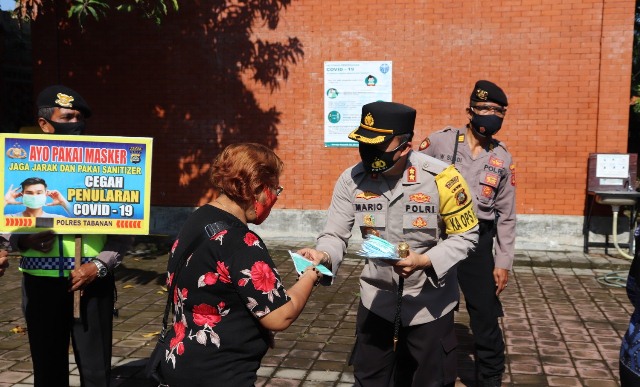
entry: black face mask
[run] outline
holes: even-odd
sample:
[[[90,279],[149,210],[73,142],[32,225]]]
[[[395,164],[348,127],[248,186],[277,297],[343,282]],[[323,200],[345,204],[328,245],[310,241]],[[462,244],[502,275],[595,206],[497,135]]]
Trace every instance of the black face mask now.
[[[85,123],[84,121],[69,123],[63,123],[46,120],[55,130],[54,134],[65,135],[82,135],[85,129]]]
[[[504,119],[495,115],[480,115],[473,113],[471,121],[471,125],[475,133],[482,137],[490,137],[497,133],[500,130],[503,120]],[[481,128],[484,128],[483,132]]]
[[[392,168],[397,160],[394,160],[395,153],[402,147],[406,145],[406,142],[402,142],[399,146],[392,150],[387,152],[381,150],[374,146],[361,143],[359,145],[359,152],[366,172],[370,174],[375,173],[382,173]]]

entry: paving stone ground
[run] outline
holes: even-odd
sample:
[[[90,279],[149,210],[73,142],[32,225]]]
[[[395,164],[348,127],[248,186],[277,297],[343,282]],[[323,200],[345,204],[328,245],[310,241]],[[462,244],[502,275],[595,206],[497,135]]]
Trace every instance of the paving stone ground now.
[[[623,287],[630,261],[592,251],[591,255],[572,252],[518,251],[510,284],[502,297],[505,313],[502,323],[506,345],[507,369],[503,381],[505,386],[579,386],[600,387],[619,386],[618,371],[618,352],[621,338],[626,328],[632,309]],[[352,386],[353,380],[352,369],[347,363],[354,340],[355,320],[359,296],[358,277],[364,262],[351,252],[341,267],[335,285],[316,289],[303,313],[288,330],[277,334],[276,348],[269,351],[262,361],[257,386]],[[153,334],[159,330],[166,297],[163,289],[167,242],[140,242],[116,272],[119,315],[114,322],[112,386],[143,387],[154,385],[142,378],[141,372],[156,340]],[[7,274],[0,279],[0,387],[33,385],[32,367],[26,334],[11,331],[17,327],[26,327],[21,310],[20,274],[17,270],[17,257]],[[475,386],[472,339],[463,300],[456,316],[456,331],[459,339],[458,386]],[[295,281],[295,273],[286,250],[312,245],[312,241],[287,241],[283,239],[266,241],[287,287]],[[78,371],[73,363],[70,368],[71,385],[79,386]]]

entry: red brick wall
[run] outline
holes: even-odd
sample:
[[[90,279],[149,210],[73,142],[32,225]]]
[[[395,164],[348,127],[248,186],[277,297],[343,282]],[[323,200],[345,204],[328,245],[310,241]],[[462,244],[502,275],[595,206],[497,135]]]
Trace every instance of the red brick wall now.
[[[503,87],[510,99],[509,113],[498,137],[506,143],[516,159],[518,188],[517,207],[518,213],[581,215],[584,208],[587,161],[589,152],[627,152],[629,89],[635,1],[590,0],[416,1],[345,1],[297,0],[280,13],[278,28],[272,31],[259,21],[248,34],[235,23],[208,22],[216,19],[201,2],[181,1],[181,11],[168,17],[160,27],[130,16],[112,15],[101,23],[88,22],[83,33],[73,26],[57,33],[52,13],[38,19],[33,28],[35,90],[59,81],[80,90],[96,111],[88,124],[94,133],[154,137],[153,206],[191,206],[208,201],[206,174],[208,163],[225,144],[238,141],[256,141],[272,145],[287,164],[281,184],[287,189],[276,207],[292,209],[326,209],[336,177],[358,159],[357,149],[323,147],[323,61],[393,60],[393,100],[415,107],[418,111],[415,147],[425,135],[446,125],[465,125],[465,109],[474,81],[488,78]],[[247,51],[247,39],[285,42],[290,36],[300,40],[304,54],[288,66],[289,78],[278,75],[281,84],[274,90],[253,81],[251,70],[235,66]]]

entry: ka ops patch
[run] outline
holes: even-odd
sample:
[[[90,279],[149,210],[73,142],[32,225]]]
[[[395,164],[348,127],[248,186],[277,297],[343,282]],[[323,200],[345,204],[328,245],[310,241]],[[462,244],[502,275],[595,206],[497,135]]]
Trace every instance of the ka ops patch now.
[[[473,209],[472,200],[470,195],[470,191],[466,182],[452,164],[434,178],[437,184],[440,198],[440,212],[446,227],[446,234],[454,234],[466,232],[477,225],[478,221]]]

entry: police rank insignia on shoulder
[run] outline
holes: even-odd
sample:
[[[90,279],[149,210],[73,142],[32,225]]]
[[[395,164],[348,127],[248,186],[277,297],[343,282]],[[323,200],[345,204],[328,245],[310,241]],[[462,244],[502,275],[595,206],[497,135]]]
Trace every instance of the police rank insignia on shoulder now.
[[[417,180],[416,172],[416,168],[413,166],[411,166],[407,171],[407,182],[411,183],[415,183]]]
[[[430,146],[430,142],[429,138],[425,138],[421,143],[418,150],[421,151],[426,149]]]
[[[515,164],[511,164],[509,168],[510,168],[511,172],[511,184],[512,186],[516,186],[516,175]]]

